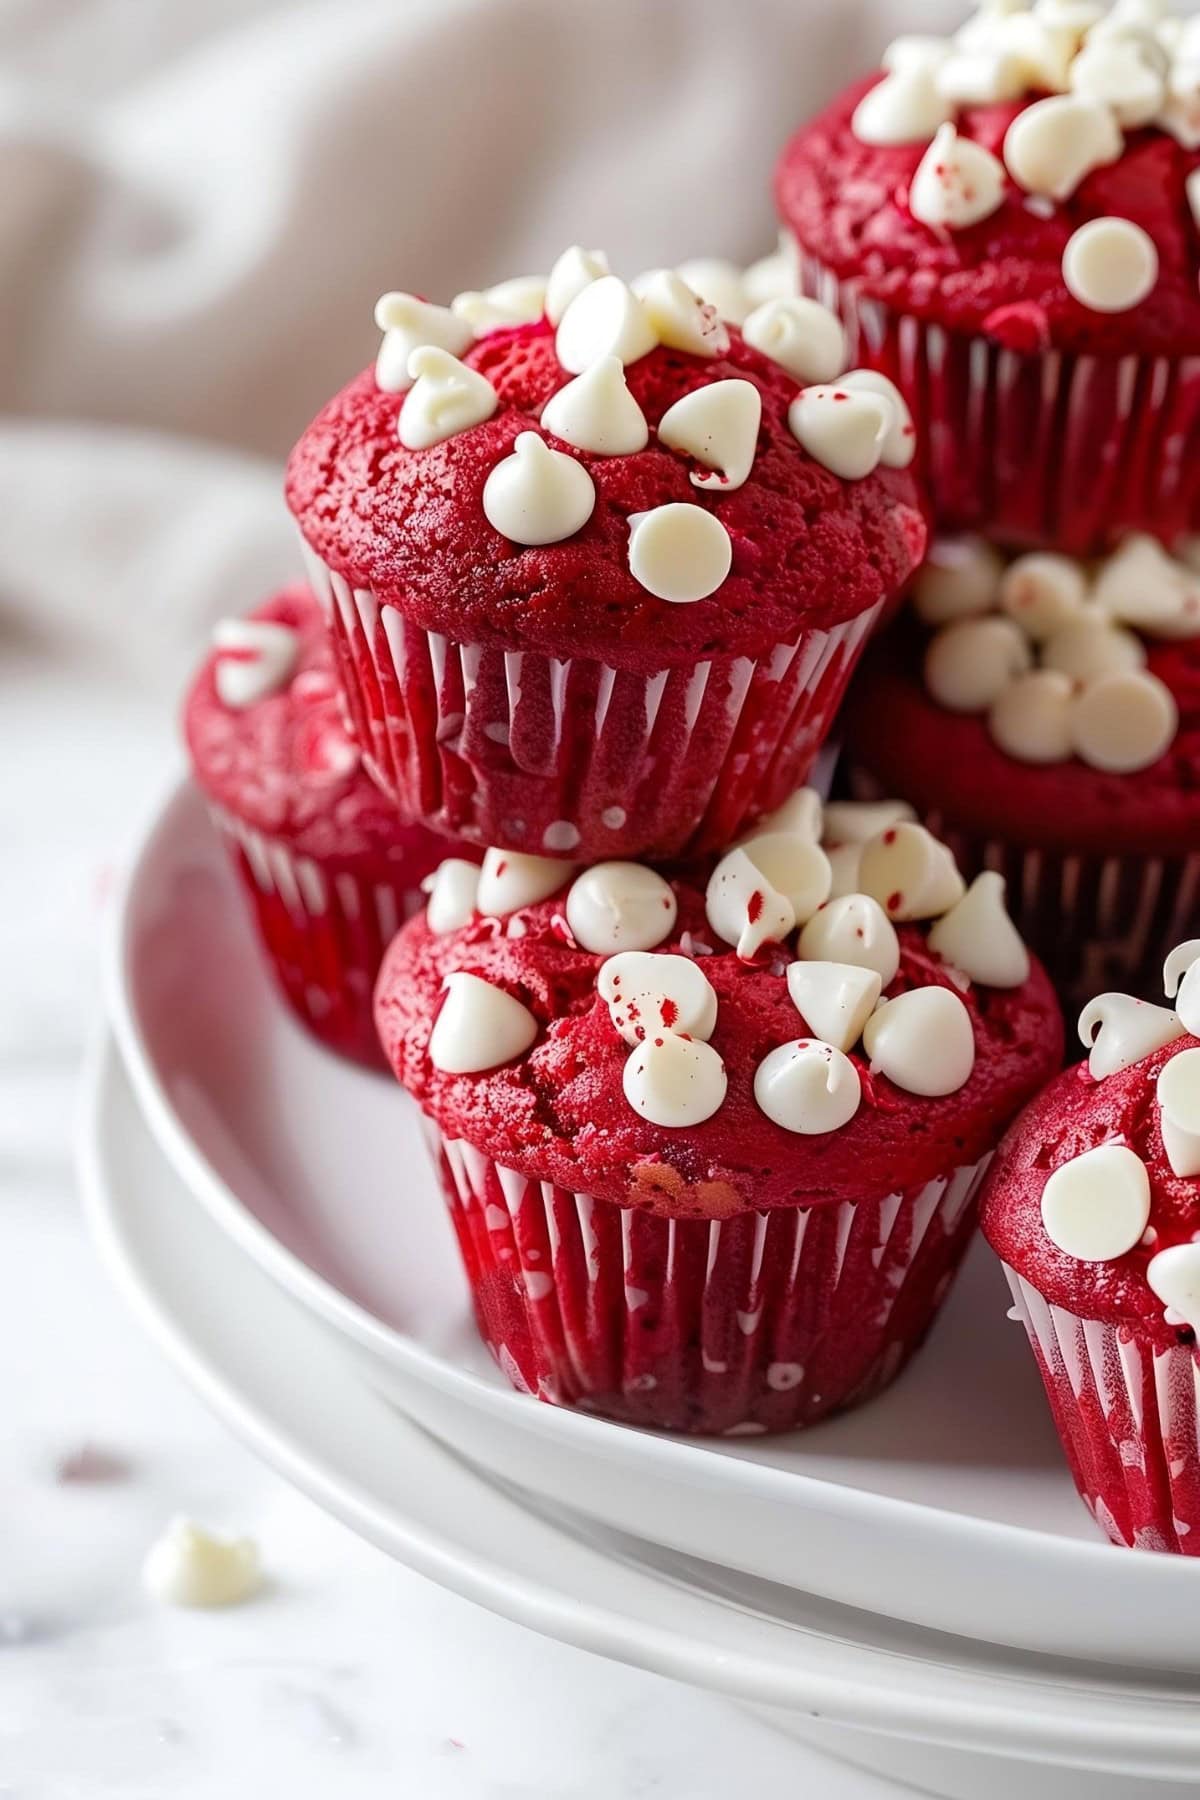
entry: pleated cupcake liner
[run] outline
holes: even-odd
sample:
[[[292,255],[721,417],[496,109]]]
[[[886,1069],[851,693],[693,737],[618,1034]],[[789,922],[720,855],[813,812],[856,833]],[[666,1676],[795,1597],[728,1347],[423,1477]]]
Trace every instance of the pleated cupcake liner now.
[[[1200,1371],[1194,1346],[1182,1343],[1163,1350],[1140,1337],[1136,1329],[1084,1318],[1049,1302],[1035,1286],[1005,1266],[1017,1313],[1027,1332],[1077,1489],[1095,1519],[1115,1544],[1200,1556],[1200,1438],[1197,1430]]]
[[[420,886],[404,887],[382,878],[370,880],[346,870],[330,871],[309,857],[296,854],[285,840],[255,831],[222,808],[209,809],[245,890],[262,948],[280,991],[304,1026],[331,1049],[377,1069],[387,1067],[373,1023],[373,988],[384,953],[401,924],[425,903]]]
[[[447,836],[539,854],[558,854],[588,861],[617,857],[673,857],[726,846],[749,820],[778,804],[804,780],[826,737],[856,662],[879,616],[880,604],[828,630],[806,631],[761,657],[717,656],[643,675],[582,656],[563,658],[461,643],[417,626],[365,589],[353,589],[308,550],[309,577],[328,611],[348,722],[374,779],[404,812]]]
[[[807,252],[799,251],[799,289],[839,315],[848,334],[848,364],[878,367],[895,381],[907,398],[917,426],[917,471],[926,487],[941,531],[977,529],[1011,546],[1041,546],[1068,554],[1089,555],[1130,531],[1148,531],[1168,542],[1200,526],[1200,356],[1109,356],[1053,350],[1026,354],[904,314],[860,292]]]
[[[482,1337],[513,1385],[552,1403],[573,1406],[630,1424],[703,1434],[748,1435],[794,1429],[866,1399],[892,1380],[924,1338],[975,1227],[975,1197],[988,1158],[906,1192],[860,1202],[780,1208],[723,1219],[665,1219],[524,1176],[426,1122],[430,1148],[442,1178]]]

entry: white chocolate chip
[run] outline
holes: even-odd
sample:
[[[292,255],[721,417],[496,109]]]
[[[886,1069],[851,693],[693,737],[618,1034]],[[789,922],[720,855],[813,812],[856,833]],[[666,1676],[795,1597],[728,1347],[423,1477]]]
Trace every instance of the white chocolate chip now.
[[[746,343],[783,368],[800,383],[832,382],[845,368],[846,347],[845,330],[836,315],[816,301],[799,295],[768,300],[750,313],[743,326],[743,337]]]
[[[547,898],[565,884],[574,872],[570,862],[492,847],[485,852],[482,868],[478,873],[478,886],[475,904],[478,911],[485,916],[500,918]]]
[[[597,991],[608,1006],[614,1027],[630,1046],[666,1030],[703,1040],[710,1038],[717,1020],[717,995],[698,964],[685,955],[626,951],[609,958],[597,973]]]
[[[1173,1173],[1184,1178],[1200,1175],[1200,1048],[1179,1051],[1166,1062],[1159,1074],[1156,1085],[1156,1096],[1160,1109],[1160,1123],[1164,1147]]]
[[[693,289],[679,274],[667,268],[648,272],[639,286],[638,298],[660,343],[670,348],[700,357],[710,358],[728,351],[730,344],[729,334],[716,306]]]
[[[907,1092],[929,1097],[940,1097],[960,1090],[970,1078],[975,1062],[974,1034],[970,1016],[961,998],[945,987],[914,988],[882,1003],[865,1024],[863,1040],[872,1073],[880,1073]]]
[[[1061,1250],[1080,1261],[1108,1262],[1134,1249],[1145,1231],[1150,1215],[1150,1187],[1147,1169],[1135,1152],[1121,1144],[1104,1144],[1054,1169],[1045,1185],[1041,1200],[1042,1221],[1048,1237]]]
[[[990,105],[1017,98],[1025,88],[1026,74],[1022,61],[1012,50],[997,44],[990,48],[959,49],[936,68],[935,77],[939,93],[955,107]]]
[[[1089,1050],[1088,1067],[1093,1078],[1099,1081],[1132,1066],[1184,1034],[1182,1025],[1174,1012],[1119,992],[1109,992],[1094,997],[1082,1010],[1078,1022],[1079,1041]]]
[[[1069,78],[1072,90],[1085,98],[1110,107],[1118,125],[1129,130],[1149,123],[1162,108],[1167,97],[1161,69],[1153,66],[1144,53],[1144,42],[1131,39],[1116,41],[1093,35],[1072,62]]]
[[[449,973],[445,981],[446,995],[430,1036],[428,1054],[433,1067],[446,1074],[478,1073],[496,1068],[524,1054],[535,1041],[538,1031],[537,1021],[522,1002],[486,980],[466,971]]]
[[[795,929],[796,917],[789,897],[775,888],[748,852],[749,847],[729,851],[715,867],[706,888],[706,917],[711,928],[723,941],[734,945],[741,960],[750,960],[765,943],[782,941]]]
[[[629,1104],[641,1117],[660,1127],[676,1130],[704,1122],[720,1108],[727,1092],[727,1079],[721,1058],[710,1045],[668,1032],[642,1041],[629,1055],[623,1071],[623,1089]]]
[[[1038,669],[1018,676],[1004,689],[993,704],[988,717],[989,731],[997,745],[1015,759],[1036,764],[1043,764],[1066,760],[1072,753],[1071,711],[1074,687],[1066,676],[1054,670]]]
[[[545,295],[545,316],[552,325],[558,325],[571,302],[588,286],[610,273],[607,257],[602,250],[587,250],[577,244],[564,251],[555,262],[547,279]]]
[[[1002,875],[986,870],[975,878],[963,898],[933,925],[927,941],[930,948],[974,982],[997,988],[1014,988],[1023,985],[1030,973],[1030,955],[1005,906],[1006,883]]]
[[[830,898],[840,898],[860,891],[861,844],[853,843],[824,846],[831,870]]]
[[[638,863],[614,861],[594,865],[576,878],[567,896],[565,917],[579,947],[596,954],[609,955],[625,950],[651,950],[671,933],[677,916],[677,903],[672,888],[660,875]]]
[[[863,847],[859,873],[862,892],[877,900],[891,921],[902,922],[937,917],[951,909],[962,899],[966,888],[951,851],[920,824],[903,822],[886,828]]]
[[[959,135],[953,123],[942,124],[912,177],[907,203],[914,218],[936,230],[966,228],[992,215],[1004,201],[1006,179],[1004,166],[986,147]]]
[[[547,402],[540,417],[543,429],[574,447],[604,456],[636,453],[646,446],[650,434],[645,417],[628,388],[622,363],[617,356],[602,357],[559,390]]]
[[[1169,639],[1200,635],[1200,588],[1194,571],[1167,554],[1156,540],[1145,534],[1133,534],[1100,566],[1093,595],[1095,605],[1116,620],[1157,637]]]
[[[852,134],[863,143],[879,146],[927,142],[942,124],[952,118],[954,109],[939,90],[936,79],[936,68],[927,64],[911,63],[888,74],[864,96],[855,109],[851,122]]]
[[[882,984],[878,971],[850,964],[800,959],[789,964],[786,978],[791,999],[813,1035],[843,1052],[848,1052],[857,1041],[880,998]]]
[[[820,843],[824,830],[824,810],[820,794],[812,787],[804,786],[797,789],[777,808],[758,822],[750,835],[764,835],[776,832],[786,832],[800,836],[812,843]]]
[[[186,1518],[176,1518],[149,1550],[143,1568],[144,1585],[155,1599],[169,1605],[192,1608],[213,1608],[239,1604],[257,1593],[263,1582],[257,1545],[249,1538],[227,1539],[218,1537]]]
[[[994,616],[960,620],[941,629],[926,648],[923,670],[926,689],[938,704],[954,712],[971,713],[987,710],[1016,676],[1029,669],[1032,659],[1026,638],[1012,620]]]
[[[517,435],[511,455],[496,464],[485,482],[482,498],[484,514],[496,530],[517,544],[540,545],[561,541],[582,528],[595,508],[595,487],[589,472],[580,462],[564,453],[551,449],[537,433],[528,430]]]
[[[689,603],[706,598],[722,585],[732,565],[732,544],[722,520],[700,507],[680,502],[672,502],[630,516],[629,566],[636,580],[652,595],[672,603]]]
[[[690,478],[694,486],[728,492],[743,485],[753,468],[762,409],[760,392],[752,382],[737,378],[719,381],[695,389],[673,404],[661,418],[656,432],[660,442],[697,460],[704,472],[693,471]]]
[[[800,1135],[819,1135],[844,1127],[857,1112],[861,1098],[861,1084],[857,1069],[837,1046],[812,1039],[798,1039],[772,1049],[757,1067],[754,1083],[755,1101],[762,1112],[782,1128]]]
[[[1190,172],[1185,180],[1185,194],[1193,223],[1200,227],[1200,166]]]
[[[885,989],[895,977],[900,963],[899,939],[892,924],[876,900],[859,892],[830,900],[816,912],[800,933],[798,951],[801,959],[839,962],[877,971]]]
[[[1154,289],[1158,272],[1158,256],[1154,242],[1142,228],[1131,221],[1117,217],[1104,217],[1091,220],[1076,230],[1063,248],[1062,273],[1069,292],[1083,305],[1097,312],[1114,313],[1128,310],[1139,304]]]
[[[1150,1260],[1146,1270],[1147,1283],[1162,1302],[1173,1322],[1185,1324],[1200,1335],[1200,1243],[1182,1243],[1160,1251]]]
[[[451,311],[469,326],[477,338],[492,331],[536,322],[543,317],[547,284],[540,276],[528,275],[508,279],[484,291],[466,291],[455,296],[451,302]]]
[[[889,378],[878,371],[867,369],[854,369],[838,377],[838,387],[875,393],[889,402],[892,410],[892,420],[882,446],[881,461],[885,467],[901,469],[909,467],[916,452],[916,434],[910,410],[901,392]]]
[[[477,908],[480,868],[475,864],[460,858],[448,858],[421,884],[428,896],[426,918],[429,929],[436,935],[444,935],[462,928],[471,922]]]
[[[896,800],[879,801],[831,801],[824,807],[823,834],[826,845],[864,844],[895,824],[916,819],[915,811],[907,803]]]
[[[1056,631],[1042,647],[1042,665],[1067,675],[1073,682],[1083,685],[1115,672],[1137,669],[1145,665],[1146,654],[1143,644],[1136,634],[1113,625],[1099,609],[1089,608],[1077,621]]]
[[[894,418],[890,404],[883,396],[834,386],[803,387],[788,408],[789,430],[808,454],[842,480],[864,479],[879,465]]]
[[[742,282],[743,293],[748,309],[754,309],[769,300],[789,297],[795,294],[798,283],[798,268],[794,245],[788,241],[788,234],[781,230],[777,250],[753,262],[743,271]]]
[[[1004,572],[1000,583],[999,596],[1001,608],[1031,640],[1040,643],[1079,618],[1084,608],[1087,584],[1082,566],[1073,558],[1049,552],[1034,552],[1015,559]]]
[[[468,367],[447,351],[433,346],[420,346],[409,356],[408,371],[413,384],[405,397],[398,416],[399,442],[412,451],[426,449],[490,419],[498,405],[498,396],[487,378]]]
[[[429,303],[405,292],[387,292],[376,303],[375,323],[384,334],[376,362],[376,385],[385,392],[405,392],[413,382],[408,367],[411,351],[424,345],[434,345],[458,357],[472,344],[473,334],[469,326],[448,309]]]
[[[638,360],[654,348],[658,340],[638,297],[616,276],[606,275],[586,285],[567,306],[556,331],[556,354],[560,365],[570,373],[579,374],[602,357],[613,355],[625,365]]]
[[[1128,774],[1153,765],[1168,750],[1178,727],[1178,708],[1170,689],[1158,678],[1143,669],[1106,674],[1085,687],[1075,700],[1071,712],[1072,745],[1076,754],[1089,765],[1106,772]]]
[[[830,895],[831,871],[826,854],[804,832],[762,831],[743,841],[741,848],[775,891],[785,896],[791,906],[797,924],[803,925]]]
[[[1008,129],[1003,146],[1004,162],[1011,176],[1028,192],[1060,201],[1068,199],[1091,170],[1116,162],[1123,149],[1123,136],[1110,108],[1101,102],[1076,95],[1056,95],[1037,101],[1019,113]]]
[[[977,536],[938,540],[931,545],[925,562],[914,581],[914,606],[918,617],[927,625],[936,626],[989,612],[997,600],[1004,563],[993,547]]]
[[[1173,949],[1165,960],[1163,976],[1165,996],[1177,1000],[1176,1011],[1186,1030],[1194,1036],[1200,1036],[1200,937],[1181,943]]]
[[[218,622],[213,631],[213,645],[217,654],[213,669],[213,680],[218,699],[231,710],[243,710],[281,691],[290,678],[298,659],[300,639],[296,631],[280,622],[252,619],[226,619]]]
[[[695,294],[715,309],[720,319],[729,324],[740,326],[746,315],[747,307],[742,272],[735,263],[719,258],[693,258],[679,265],[675,272]]]
[[[896,72],[908,69],[936,70],[953,52],[952,40],[946,37],[926,34],[903,34],[888,45],[881,58],[881,67],[888,72]]]

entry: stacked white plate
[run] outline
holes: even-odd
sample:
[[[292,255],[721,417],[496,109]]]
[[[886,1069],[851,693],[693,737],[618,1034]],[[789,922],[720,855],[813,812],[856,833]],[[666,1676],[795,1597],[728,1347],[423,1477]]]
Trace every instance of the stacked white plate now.
[[[114,1043],[97,1060],[85,1133],[85,1169],[96,1232],[143,1313],[204,1394],[287,1475],[354,1528],[448,1585],[554,1636],[727,1693],[831,1751],[941,1794],[988,1800],[1019,1783],[1029,1800],[1122,1800],[1200,1785],[1200,1562],[1115,1550],[1102,1541],[1074,1495],[1019,1328],[1007,1319],[1003,1281],[980,1248],[923,1353],[890,1392],[865,1409],[788,1439],[676,1440],[549,1407],[512,1391],[477,1341],[439,1194],[408,1102],[391,1083],[330,1058],[294,1025],[270,990],[232,881],[197,800],[184,789],[161,811],[139,852],[117,917],[108,975]]]

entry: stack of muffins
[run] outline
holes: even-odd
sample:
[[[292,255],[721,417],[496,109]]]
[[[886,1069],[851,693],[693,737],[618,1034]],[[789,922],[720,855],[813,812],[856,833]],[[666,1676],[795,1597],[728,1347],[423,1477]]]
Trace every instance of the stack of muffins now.
[[[292,454],[286,484],[311,583],[220,627],[185,720],[197,778],[247,888],[266,952],[294,1012],[332,1048],[390,1068],[420,1108],[485,1343],[518,1389],[637,1425],[727,1436],[791,1429],[863,1400],[892,1379],[927,1332],[984,1208],[1086,1502],[1117,1542],[1200,1550],[1200,936],[1200,586],[1189,561],[1200,508],[1200,35],[1133,0],[1102,17],[1089,0],[992,1],[955,39],[899,39],[884,69],[795,137],[779,170],[784,247],[747,274],[710,262],[620,280],[600,252],[571,247],[549,272],[437,303],[397,291],[378,302],[379,358],[319,413]],[[847,692],[843,796],[827,803],[806,782]],[[1079,1022],[1089,1061],[1063,1075],[1060,1006],[1104,988],[1116,970],[1138,994],[1099,993]]]
[[[883,72],[855,87],[794,137],[778,166],[777,197],[802,289],[839,313],[853,354],[898,384],[918,425],[919,471],[931,501],[937,535],[908,618],[871,660],[847,720],[855,792],[898,791],[952,844],[964,868],[1003,871],[1019,925],[1073,1005],[1118,982],[1147,997],[1159,991],[1162,962],[1200,907],[1200,582],[1191,536],[1200,525],[1200,22],[1169,17],[1159,0],[1119,0],[1109,13],[1088,0],[989,1],[953,38],[900,37],[886,50]]]

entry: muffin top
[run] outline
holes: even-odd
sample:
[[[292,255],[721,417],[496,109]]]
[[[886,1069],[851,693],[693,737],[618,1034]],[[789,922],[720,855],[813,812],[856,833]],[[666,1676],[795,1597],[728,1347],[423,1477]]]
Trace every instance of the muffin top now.
[[[991,0],[952,38],[900,37],[884,55],[884,72],[856,86],[792,138],[777,169],[779,213],[807,252],[863,293],[904,312],[1029,353],[1050,348],[1179,356],[1200,350],[1200,317],[1197,168],[1200,164],[1200,22],[1167,16],[1154,0],[1119,0],[1109,13],[1089,0],[1038,0],[1031,10]]]
[[[325,622],[319,605],[307,590],[296,587],[272,597],[244,619],[224,620],[214,631],[214,644],[186,697],[183,723],[195,777],[208,799],[237,823],[267,835],[285,838],[296,854],[342,863],[394,861],[423,874],[445,856],[446,842],[418,824],[407,824],[362,770],[359,753],[344,729]]]
[[[915,585],[911,613],[869,654],[851,692],[845,716],[846,738],[857,761],[879,779],[894,783],[924,814],[935,813],[949,824],[1049,848],[1185,853],[1200,841],[1200,575],[1146,537],[1132,537],[1098,564],[1040,552],[1009,560],[977,539],[937,542]]]
[[[1110,993],[1099,996],[1079,1016],[1080,1037],[1091,1048],[1088,1061],[1062,1074],[1025,1110],[1009,1131],[989,1174],[983,1198],[983,1229],[996,1253],[1049,1301],[1085,1318],[1137,1325],[1165,1349],[1200,1332],[1200,942],[1199,938],[1180,945],[1166,961],[1163,984],[1175,1010]]]
[[[1002,878],[984,874],[966,891],[951,855],[897,805],[830,805],[823,819],[815,794],[803,789],[754,836],[702,875],[660,873],[637,863],[602,863],[563,878],[562,865],[490,850],[477,883],[463,883],[460,863],[436,877],[429,905],[392,943],[377,988],[376,1025],[395,1074],[444,1133],[533,1178],[665,1216],[728,1217],[746,1210],[848,1201],[908,1192],[980,1159],[1019,1106],[1061,1063],[1060,1013],[1045,973],[1032,961],[1004,911]]]
[[[863,612],[892,592],[919,561],[926,535],[908,466],[914,453],[911,419],[895,388],[876,375],[846,370],[841,324],[812,301],[770,298],[732,329],[671,270],[653,271],[632,289],[608,271],[601,253],[573,248],[560,258],[548,281],[507,282],[487,293],[458,295],[449,310],[401,293],[384,295],[376,311],[385,336],[377,362],[325,406],[293,451],[287,471],[287,499],[311,551],[354,588],[365,588],[419,626],[461,640],[560,655],[580,650],[639,673],[720,653],[752,655]]]

